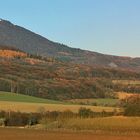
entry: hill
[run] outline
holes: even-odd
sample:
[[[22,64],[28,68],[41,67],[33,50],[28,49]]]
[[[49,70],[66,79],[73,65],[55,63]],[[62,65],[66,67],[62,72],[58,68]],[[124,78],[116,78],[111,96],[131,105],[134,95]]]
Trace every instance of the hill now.
[[[14,93],[18,93],[28,95],[44,98],[55,100],[64,100],[75,99],[80,98],[78,99],[99,98],[117,98],[115,94],[117,92],[140,93],[140,84],[130,84],[134,82],[129,82],[130,81],[137,81],[139,83],[140,79],[140,73],[132,71],[124,70],[120,70],[112,68],[108,68],[96,67],[88,65],[70,63],[66,63],[49,58],[46,58],[25,53],[23,51],[10,49],[6,48],[4,51],[4,49],[0,50],[0,65],[0,91],[5,91]],[[123,84],[127,79],[129,84]],[[114,82],[119,80],[122,82]],[[23,56],[24,53],[24,58]]]
[[[38,55],[46,57],[52,57],[58,60],[60,60],[66,62],[72,62],[78,64],[85,64],[92,65],[98,67],[108,67],[115,68],[128,69],[138,71],[140,70],[140,58],[123,57],[108,55],[101,54],[99,53],[72,48],[62,44],[51,41],[46,38],[45,38],[22,27],[15,25],[10,22],[5,20],[1,20],[0,23],[0,45],[11,46],[12,46],[25,52],[31,54]]]

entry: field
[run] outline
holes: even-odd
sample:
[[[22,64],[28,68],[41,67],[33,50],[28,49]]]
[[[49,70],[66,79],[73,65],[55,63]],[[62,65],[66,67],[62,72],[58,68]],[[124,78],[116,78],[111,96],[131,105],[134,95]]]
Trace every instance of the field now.
[[[119,99],[104,98],[99,98],[95,99],[97,98],[89,99],[76,99],[68,100],[68,102],[75,104],[80,104],[91,105],[95,105],[96,104],[98,106],[114,106],[118,105],[120,100],[123,99],[124,99],[131,96],[135,95],[139,95],[135,93],[120,92],[115,92],[118,98]]]
[[[77,99],[69,100],[69,102],[76,104],[86,104],[89,105],[87,104],[92,105],[96,104],[98,106],[115,106],[119,101],[119,99],[114,99],[104,98],[94,99],[96,98],[92,99]]]
[[[120,84],[129,85],[140,85],[140,80],[113,80],[112,82],[116,84]]]
[[[62,103],[62,102],[51,100],[40,98],[35,97],[26,95],[18,94],[13,93],[5,92],[0,91],[0,101],[8,101],[12,102],[10,101],[15,102],[20,102],[35,103],[44,103],[53,104],[57,104]]]
[[[117,92],[119,100],[120,99],[124,99],[131,96],[137,95],[139,94],[131,93],[121,92]]]
[[[66,132],[60,133],[62,132],[50,132],[42,130],[37,130],[23,129],[1,128],[0,131],[0,139],[3,140],[56,140],[57,137],[57,140],[139,140],[139,136],[135,136],[131,135],[125,136],[112,135],[102,134],[102,135],[90,133],[82,133]]]
[[[113,117],[104,117],[94,118],[80,119],[82,118],[66,119],[58,120],[58,122],[51,122],[47,121],[46,126],[46,128],[50,130],[53,129],[60,129],[56,127],[58,126],[59,123],[59,127],[60,125],[62,129],[70,130],[81,131],[86,130],[84,131],[89,131],[98,132],[98,131],[102,132],[106,132],[110,134],[129,134],[140,134],[140,117],[129,117],[119,116],[115,116]],[[42,123],[45,124],[45,122]]]
[[[35,140],[55,140],[56,138],[59,140],[72,140],[70,139],[77,140],[113,140],[139,140],[140,134],[140,117],[131,117],[115,116],[113,117],[108,117],[88,118],[84,119],[80,118],[58,118],[58,120],[50,121],[45,119],[40,120],[40,124],[34,126],[30,128],[0,128],[0,140],[28,140],[34,139]],[[38,98],[19,94],[0,92],[0,110],[11,111],[29,112],[28,113],[34,112],[45,111],[61,111],[70,110],[77,113],[80,107],[85,107],[97,112],[100,112],[104,110],[109,112],[110,111],[114,111],[116,108],[119,112],[121,109],[114,107],[90,106],[92,105],[77,105],[72,103],[68,103]],[[84,102],[91,102],[91,103],[96,101],[98,105],[109,103],[111,105],[118,102],[118,99],[81,99],[83,100],[77,99],[76,103],[83,101]]]
[[[110,107],[105,107],[93,106],[79,105],[75,105],[63,102],[56,101],[44,99],[34,97],[18,94],[2,92],[0,92],[0,110],[11,111],[29,112],[37,112],[43,108],[45,112],[46,111],[61,111],[70,110],[74,112],[77,112],[81,106],[82,107],[90,108],[91,110],[99,112],[104,110],[107,111],[112,111],[116,108]]]
[[[104,110],[105,111],[109,111],[107,112],[115,111],[113,110],[117,108],[109,107],[104,107],[94,106],[78,105],[71,105],[55,104],[51,104],[35,103],[31,103],[17,102],[1,101],[0,102],[0,110],[11,111],[15,111],[26,112],[30,113],[31,112],[38,112],[43,109],[45,111],[61,111],[70,110],[74,112],[78,112],[79,108],[82,107],[90,108],[92,110],[98,112],[100,112]],[[120,110],[118,109],[117,109],[118,111]]]

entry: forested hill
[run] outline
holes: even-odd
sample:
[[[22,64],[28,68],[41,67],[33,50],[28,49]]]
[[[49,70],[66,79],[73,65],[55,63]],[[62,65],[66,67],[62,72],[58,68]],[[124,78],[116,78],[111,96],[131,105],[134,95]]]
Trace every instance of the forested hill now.
[[[78,49],[72,48],[62,44],[51,41],[46,38],[32,32],[22,27],[15,25],[8,21],[4,20],[0,20],[0,45],[8,46],[12,46],[25,52],[28,53],[36,55],[51,57],[64,62],[72,62],[78,64],[86,64],[94,66],[101,66],[115,68],[119,68],[138,71],[140,70],[140,58],[122,57],[115,56],[111,55],[106,55],[94,52]]]
[[[13,47],[6,47],[5,45],[6,50],[1,47],[0,54],[0,91],[7,91],[16,93],[20,93],[39,97],[53,99],[57,100],[61,100],[79,98],[114,98],[114,93],[121,91],[133,93],[140,93],[140,84],[133,85],[129,85],[119,83],[115,83],[114,80],[136,80],[134,81],[140,80],[140,73],[131,71],[123,70],[119,70],[112,68],[97,67],[79,64],[67,63],[62,62],[55,59],[50,58],[46,58],[38,56],[30,55],[24,52],[19,50],[9,49]]]

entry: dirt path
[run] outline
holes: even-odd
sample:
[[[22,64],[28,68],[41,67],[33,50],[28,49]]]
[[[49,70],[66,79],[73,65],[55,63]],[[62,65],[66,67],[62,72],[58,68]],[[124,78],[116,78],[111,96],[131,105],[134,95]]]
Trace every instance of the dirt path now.
[[[117,136],[101,135],[96,135],[89,133],[70,133],[50,132],[45,131],[41,130],[36,130],[20,129],[14,129],[0,128],[0,140],[140,140],[140,137],[138,136]]]

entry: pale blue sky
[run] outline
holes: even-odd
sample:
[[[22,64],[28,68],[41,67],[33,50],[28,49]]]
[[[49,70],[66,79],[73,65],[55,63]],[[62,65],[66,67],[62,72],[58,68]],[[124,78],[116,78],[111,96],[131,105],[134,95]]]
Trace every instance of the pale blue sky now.
[[[9,20],[15,24],[22,26],[33,31],[42,35],[51,40],[69,45],[71,47],[79,48],[88,50],[97,51],[102,53],[119,55],[130,56],[140,56],[140,0],[0,0],[0,16],[1,18]]]

